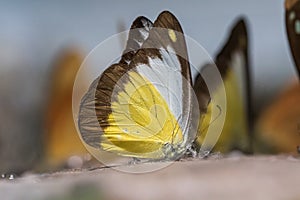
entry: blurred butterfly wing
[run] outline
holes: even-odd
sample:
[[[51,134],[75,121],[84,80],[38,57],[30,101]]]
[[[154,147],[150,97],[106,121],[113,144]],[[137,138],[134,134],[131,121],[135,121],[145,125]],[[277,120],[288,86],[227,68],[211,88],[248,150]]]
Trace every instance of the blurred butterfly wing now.
[[[226,131],[224,134],[224,140],[231,144],[231,149],[238,149],[247,152],[251,151],[250,133],[252,130],[252,111],[251,98],[252,100],[250,80],[251,80],[250,73],[248,55],[248,36],[245,21],[241,18],[237,23],[232,30],[231,35],[221,52],[217,55],[216,62],[225,82],[225,87],[227,98],[227,110],[224,130],[225,132],[228,125],[228,133],[233,132],[233,137],[226,138]]]
[[[300,86],[296,81],[296,83],[283,90],[277,97],[261,114],[256,124],[256,131],[254,147],[254,152],[265,153],[296,153],[300,143],[299,133],[300,127],[300,107],[298,106],[300,99]],[[299,76],[300,74],[300,4],[299,0],[285,0],[285,19],[287,35],[289,42],[290,48],[298,74]]]
[[[213,64],[207,64],[201,68],[201,73],[198,74],[195,81],[194,88],[198,102],[199,106],[199,110],[201,114],[198,127],[198,134],[196,142],[195,140],[195,145],[198,150],[201,156],[206,156],[212,150],[216,143],[220,135],[220,130],[223,126],[223,122],[226,115],[221,112],[224,112],[222,108],[222,101],[224,101],[224,87],[221,85],[223,81],[220,76],[215,76],[218,71],[217,67]],[[208,89],[206,81],[210,82],[209,83],[209,89]],[[227,102],[225,100],[224,104]]]
[[[279,153],[292,153],[297,154],[298,148],[300,145],[300,109],[299,105],[300,99],[300,85],[297,81],[294,84],[290,85],[278,95],[274,101],[262,112],[257,121],[256,126],[256,131],[254,147],[254,151],[260,153],[276,154]]]
[[[235,24],[227,41],[216,57],[215,62],[222,77],[225,86],[227,105],[227,109],[225,123],[222,132],[218,141],[214,148],[215,151],[227,152],[234,149],[237,149],[248,152],[250,147],[249,138],[249,133],[251,125],[252,114],[251,103],[250,76],[249,70],[248,51],[248,39],[246,27],[244,20],[241,19]],[[203,110],[207,109],[207,114],[202,119],[202,124],[200,124],[200,137],[196,140],[201,144],[204,140],[206,130],[202,128],[209,126],[207,123],[216,123],[210,116],[212,105],[203,103],[201,102],[209,102],[209,100],[206,87],[203,80],[200,75],[199,75],[195,82],[196,92],[198,97],[199,105],[203,104],[202,109]],[[217,96],[218,89],[215,92],[212,96]]]
[[[300,1],[298,0],[286,0],[285,3],[285,14],[286,26],[287,34],[291,50],[295,64],[298,71],[298,75],[300,76]]]
[[[51,86],[48,98],[48,102],[45,120],[45,130],[47,130],[45,137],[45,153],[44,161],[52,167],[56,167],[61,165],[66,162],[69,157],[73,155],[83,155],[87,153],[79,138],[77,137],[72,114],[72,91],[77,72],[83,59],[81,52],[75,48],[68,47],[61,52],[53,67],[54,67],[51,79]],[[87,81],[83,79],[80,85],[85,86]]]

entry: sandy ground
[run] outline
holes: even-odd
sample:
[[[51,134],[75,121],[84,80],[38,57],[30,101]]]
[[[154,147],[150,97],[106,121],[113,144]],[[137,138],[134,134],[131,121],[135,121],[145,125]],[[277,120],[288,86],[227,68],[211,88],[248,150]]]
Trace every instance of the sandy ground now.
[[[141,200],[180,199],[206,199],[213,200],[217,199],[228,200],[240,199],[247,200],[252,200],[256,199],[261,200],[295,200],[300,199],[300,190],[299,186],[300,176],[300,159],[290,156],[257,156],[253,157],[239,156],[233,156],[226,158],[194,159],[172,163],[167,167],[150,173],[134,174],[121,172],[114,169],[103,169],[66,171],[49,174],[27,174],[19,178],[12,180],[0,180],[0,200],[45,200],[94,199],[133,200],[137,199]],[[146,168],[160,167],[161,163],[148,163],[139,165]]]

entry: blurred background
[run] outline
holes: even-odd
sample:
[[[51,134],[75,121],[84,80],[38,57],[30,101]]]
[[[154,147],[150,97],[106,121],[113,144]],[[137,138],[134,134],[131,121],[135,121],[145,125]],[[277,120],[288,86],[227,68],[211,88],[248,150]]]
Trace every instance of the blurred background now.
[[[241,15],[248,17],[250,32],[250,55],[253,79],[252,83],[254,96],[253,102],[256,115],[297,76],[290,52],[286,35],[284,20],[284,0],[258,0],[246,1],[232,0],[222,1],[218,0],[202,1],[167,1],[163,2],[155,1],[112,1],[108,2],[96,1],[28,1],[0,1],[0,172],[6,172],[11,171],[17,173],[33,167],[38,161],[43,160],[43,155],[48,154],[55,158],[49,163],[59,163],[68,153],[63,154],[63,150],[58,153],[50,147],[45,147],[49,143],[54,144],[61,143],[49,138],[49,132],[55,132],[55,127],[72,126],[70,120],[66,120],[69,125],[61,124],[56,125],[53,119],[72,119],[70,114],[58,117],[62,110],[56,104],[61,105],[63,101],[70,102],[71,96],[55,95],[59,93],[57,85],[66,85],[64,94],[72,92],[72,85],[64,82],[59,82],[58,74],[69,74],[69,70],[63,70],[65,67],[70,70],[70,80],[74,79],[77,70],[83,58],[97,45],[112,35],[129,28],[131,23],[137,16],[142,15],[154,20],[161,11],[168,10],[174,13],[181,23],[186,34],[193,38],[205,48],[210,55],[214,56],[222,45],[234,20]],[[85,153],[84,149],[79,147],[75,153]],[[63,113],[71,113],[71,107]],[[65,141],[71,139],[66,136]],[[57,115],[50,112],[57,112]],[[108,66],[98,66],[103,68]]]

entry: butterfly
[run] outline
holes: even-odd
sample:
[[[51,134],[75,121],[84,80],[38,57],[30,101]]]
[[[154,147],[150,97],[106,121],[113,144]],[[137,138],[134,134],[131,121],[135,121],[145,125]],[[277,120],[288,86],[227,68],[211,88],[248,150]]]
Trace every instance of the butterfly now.
[[[290,47],[293,57],[296,68],[298,70],[298,74],[300,77],[300,45],[299,47],[300,41],[300,1],[296,0],[286,0],[285,3],[285,15],[286,29]]]
[[[72,112],[72,94],[74,81],[76,77],[76,74],[83,60],[82,53],[77,48],[69,47],[62,50],[55,60],[52,71],[48,101],[46,106],[45,121],[45,125],[46,133],[44,138],[45,140],[45,155],[43,160],[48,167],[57,167],[62,165],[72,156],[77,155],[82,156],[87,154],[86,150],[77,134],[76,128],[74,124]],[[86,81],[81,81],[79,85],[84,86]]]
[[[300,97],[300,85],[296,80],[294,84],[289,84],[287,88],[280,92],[280,93],[272,103],[263,111],[258,120],[256,128],[255,146],[255,152],[266,153],[295,153],[299,152],[300,140],[300,109],[299,105]],[[299,75],[300,75],[300,50],[299,46],[300,42],[300,2],[297,0],[285,0],[285,17],[287,36],[295,65]]]
[[[272,103],[263,111],[258,120],[256,127],[257,131],[255,139],[255,152],[271,154],[280,153],[297,153],[300,145],[300,109],[299,105],[300,97],[300,83],[294,83],[280,93]]]
[[[239,19],[232,29],[230,35],[222,49],[220,50],[215,59],[215,64],[221,75],[226,93],[226,109],[224,126],[219,137],[212,139],[207,129],[217,125],[221,122],[218,117],[212,117],[212,109],[218,106],[211,100],[220,97],[220,90],[221,84],[220,82],[210,94],[201,72],[197,76],[194,85],[194,89],[198,99],[200,112],[205,114],[201,116],[199,124],[198,135],[196,142],[196,146],[202,151],[210,151],[226,153],[235,150],[240,150],[244,152],[251,152],[251,141],[250,132],[252,125],[252,107],[251,103],[250,72],[248,53],[248,37],[246,23],[244,19]],[[210,63],[202,67],[202,71],[207,71],[215,65]],[[220,113],[225,112],[224,110],[220,109]],[[208,78],[212,79],[215,77],[210,77]],[[214,132],[218,130],[212,129]]]
[[[131,25],[125,50],[119,62],[110,66],[94,81],[82,99],[79,112],[78,125],[81,137],[88,148],[98,152],[103,151],[126,157],[132,157],[140,159],[149,159],[158,160],[162,159],[173,160],[180,158],[190,147],[196,136],[196,128],[198,120],[196,116],[198,112],[197,102],[192,100],[194,95],[192,87],[191,71],[188,56],[185,38],[180,23],[172,13],[164,10],[157,18],[154,23],[142,16],[137,18]]]

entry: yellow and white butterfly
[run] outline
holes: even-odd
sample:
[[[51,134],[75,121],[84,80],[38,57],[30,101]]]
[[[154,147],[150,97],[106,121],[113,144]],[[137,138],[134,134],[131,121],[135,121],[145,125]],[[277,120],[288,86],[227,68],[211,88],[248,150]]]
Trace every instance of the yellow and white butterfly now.
[[[225,153],[235,150],[239,150],[247,153],[251,152],[251,137],[250,133],[252,128],[252,114],[250,82],[250,73],[248,57],[248,37],[246,24],[244,19],[239,19],[232,29],[229,37],[224,46],[215,58],[215,63],[222,77],[226,93],[226,115],[223,129],[218,140],[212,139],[211,134],[207,134],[208,126],[213,128],[222,122],[219,117],[212,117],[211,113],[212,109],[216,106],[211,99],[216,99],[222,97],[220,94],[220,89],[222,85],[215,86],[215,90],[211,92],[211,94],[208,93],[207,86],[200,72],[197,76],[194,85],[194,89],[198,99],[201,114],[204,113],[201,117],[198,128],[199,133],[196,142],[196,146],[202,151],[211,151]],[[202,71],[207,71],[215,65],[213,64],[207,64],[202,69]],[[224,112],[224,110],[220,109],[220,113]],[[209,77],[210,79],[214,79],[214,77]]]
[[[154,160],[175,160],[181,157],[192,145],[195,139],[199,115],[197,101],[192,86],[191,73],[185,38],[181,27],[175,16],[167,11],[163,11],[153,23],[145,17],[139,17],[133,22],[129,34],[126,48],[120,61],[107,68],[91,85],[88,91],[82,99],[79,114],[78,125],[81,137],[86,146],[92,151],[113,153],[120,156]]]

